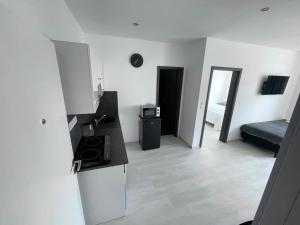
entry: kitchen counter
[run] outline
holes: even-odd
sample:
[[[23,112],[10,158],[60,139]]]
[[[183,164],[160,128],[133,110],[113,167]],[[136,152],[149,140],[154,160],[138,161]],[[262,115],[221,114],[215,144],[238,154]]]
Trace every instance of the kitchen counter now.
[[[110,123],[100,124],[95,130],[95,136],[100,136],[109,135],[111,141],[110,145],[111,161],[110,163],[89,168],[82,168],[79,172],[109,167],[121,165],[128,164],[128,159],[127,155],[124,141],[121,127],[118,115],[118,107],[117,92],[109,91],[104,93],[102,97],[97,111],[92,117],[100,117],[103,115],[111,115],[115,117],[115,121]]]
[[[116,119],[112,122],[104,121],[98,127],[94,128],[95,132],[95,136],[101,136],[110,135],[110,153],[111,159],[110,163],[86,168],[81,167],[81,169],[77,174],[83,210],[86,224],[98,224],[125,216],[126,206],[126,194],[127,168],[128,160],[124,141],[118,114],[118,105],[117,92],[104,92],[104,94],[100,100],[100,103],[97,112],[94,114],[78,115],[78,124],[77,128],[81,128],[82,124],[91,122],[95,117],[99,118],[105,115],[112,116]],[[80,142],[81,134],[80,129],[78,129],[73,132],[72,136],[77,136],[74,133],[80,132],[79,140]],[[74,146],[78,146],[77,142],[74,142]]]

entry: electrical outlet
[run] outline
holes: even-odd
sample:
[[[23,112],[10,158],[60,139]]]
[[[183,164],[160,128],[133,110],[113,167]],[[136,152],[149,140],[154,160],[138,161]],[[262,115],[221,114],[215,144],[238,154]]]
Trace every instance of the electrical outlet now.
[[[71,131],[77,123],[77,118],[75,115],[74,118],[70,121],[68,125],[69,129],[69,131]]]

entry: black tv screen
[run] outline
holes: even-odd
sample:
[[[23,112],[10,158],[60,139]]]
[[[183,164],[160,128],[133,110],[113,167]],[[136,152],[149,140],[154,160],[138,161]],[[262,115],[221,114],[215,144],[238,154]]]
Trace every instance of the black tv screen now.
[[[267,80],[264,82],[262,87],[261,94],[264,95],[272,95],[283,94],[287,85],[289,78],[288,76],[268,76]]]

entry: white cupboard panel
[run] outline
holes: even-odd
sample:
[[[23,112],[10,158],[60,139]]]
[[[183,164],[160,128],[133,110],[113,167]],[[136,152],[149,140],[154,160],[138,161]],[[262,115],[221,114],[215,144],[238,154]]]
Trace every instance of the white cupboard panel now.
[[[88,225],[94,225],[117,218],[121,217],[125,215],[126,201],[126,172],[124,169],[124,165],[119,165],[121,166],[116,166],[98,169],[91,170],[78,173],[78,178],[82,201],[86,223]]]
[[[91,72],[91,61],[89,46],[86,44],[61,41],[53,41],[55,44],[57,57],[63,90],[64,97],[67,114],[82,114],[95,113],[95,97],[93,85],[93,80]]]

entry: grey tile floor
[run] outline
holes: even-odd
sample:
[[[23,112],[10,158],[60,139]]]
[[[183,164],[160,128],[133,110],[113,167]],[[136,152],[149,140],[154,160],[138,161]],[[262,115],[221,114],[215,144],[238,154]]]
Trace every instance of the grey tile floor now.
[[[237,141],[225,144],[217,141],[219,133],[214,131],[212,127],[206,126],[203,145],[202,149],[190,149],[179,139],[172,136],[163,136],[160,149],[145,151],[141,151],[138,143],[127,144],[127,148],[129,159],[127,183],[127,197],[128,209],[125,217],[104,224],[107,225],[237,225],[248,220],[253,219],[275,160],[274,160],[272,152]]]

